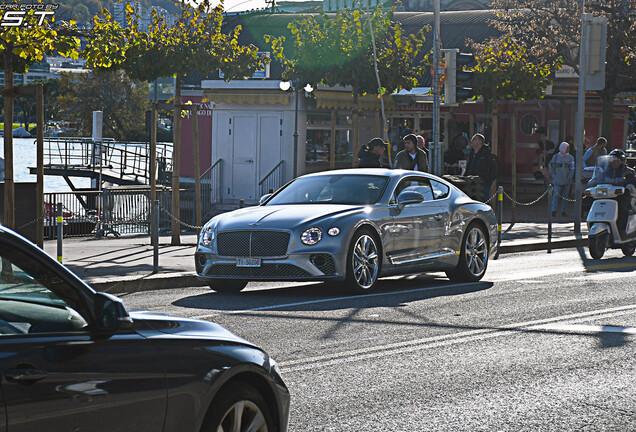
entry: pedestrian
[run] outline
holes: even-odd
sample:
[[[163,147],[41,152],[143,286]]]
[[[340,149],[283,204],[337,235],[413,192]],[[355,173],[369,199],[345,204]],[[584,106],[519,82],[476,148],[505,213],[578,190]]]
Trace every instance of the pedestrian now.
[[[428,151],[426,147],[426,143],[425,139],[422,135],[418,135],[416,136],[417,140],[417,147],[422,150],[428,153]]]
[[[498,170],[498,162],[496,156],[492,153],[490,147],[485,142],[485,138],[482,134],[476,133],[472,138],[470,144],[471,150],[468,156],[467,165],[465,173],[466,176],[474,175],[478,176],[482,179],[483,185],[483,201],[487,202],[490,196],[491,185],[497,176]]]
[[[427,172],[428,170],[428,160],[426,152],[418,148],[417,143],[417,137],[413,134],[409,134],[404,137],[404,142],[405,148],[396,155],[394,168]]]
[[[575,161],[576,161],[576,146],[574,146],[574,139],[572,135],[567,135],[563,141],[569,144],[569,153],[573,156]]]
[[[607,139],[603,137],[599,137],[596,142],[596,144],[587,150],[584,154],[582,159],[584,168],[589,167],[594,167],[596,163],[596,159],[601,155],[607,155],[607,148],[606,150],[607,143]]]
[[[570,191],[575,172],[575,164],[574,157],[569,152],[569,144],[566,142],[562,142],[559,147],[559,152],[555,154],[549,163],[549,167],[554,193],[552,201],[552,215],[556,216],[559,197],[562,199],[561,210],[561,215],[566,216],[567,203],[566,198],[569,198]]]
[[[382,139],[376,137],[371,140],[366,146],[362,146],[358,154],[359,160],[358,166],[361,168],[382,168],[381,160],[382,155],[383,156],[386,146],[386,145]]]

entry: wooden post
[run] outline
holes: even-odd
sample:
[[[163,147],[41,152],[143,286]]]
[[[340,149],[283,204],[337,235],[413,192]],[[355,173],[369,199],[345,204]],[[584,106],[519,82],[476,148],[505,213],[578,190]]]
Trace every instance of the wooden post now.
[[[332,108],[331,115],[331,132],[330,155],[330,169],[333,170],[335,169],[336,147],[337,140],[336,139],[336,125],[337,117],[336,110]]]
[[[14,174],[13,151],[13,118],[14,96],[11,92],[13,89],[13,83],[12,46],[7,46],[4,51],[5,92],[4,93],[4,151],[5,167],[4,190],[4,216],[3,225],[8,228],[15,229],[15,217]]]
[[[159,228],[157,222],[159,218],[155,213],[158,212],[156,184],[157,172],[156,150],[157,148],[157,102],[155,101],[152,105],[152,109],[151,114],[152,120],[150,140],[149,159],[150,157],[149,178],[150,182],[151,222],[151,235],[153,240],[153,246],[157,247],[154,243],[158,238],[157,234]]]
[[[36,86],[36,110],[37,132],[37,153],[36,160],[37,174],[36,197],[36,242],[39,247],[43,249],[44,235],[44,166],[44,146],[43,142],[44,120],[44,86],[40,84]]]
[[[202,226],[201,190],[200,171],[200,162],[198,128],[198,105],[194,104],[192,109],[193,113],[192,121],[193,131],[193,145],[194,167],[195,195],[195,201],[196,223],[197,226]]]
[[[499,117],[499,106],[498,101],[495,97],[493,101],[492,116],[492,133],[491,137],[492,153],[496,156],[498,156],[498,149],[499,131],[498,127]],[[493,194],[493,187],[496,191],[498,183],[497,178],[495,178],[490,190],[489,195]],[[497,208],[497,206],[492,206],[493,208]]]
[[[511,157],[512,161],[511,169],[512,185],[512,196],[513,200],[512,204],[511,223],[513,225],[516,221],[516,212],[517,190],[517,171],[516,167],[517,159],[517,112],[515,108],[512,115],[511,126],[511,141],[512,139],[511,147],[512,153]]]
[[[180,199],[179,195],[180,179],[180,144],[181,122],[181,87],[182,77],[179,72],[176,77],[174,106],[173,137],[173,160],[172,183],[172,207],[171,230],[171,245],[176,246],[180,245],[180,222],[177,220],[180,219]]]
[[[352,166],[356,168],[358,167],[358,157],[357,157],[359,150],[359,114],[358,109],[356,104],[353,111],[353,134],[352,157],[353,161],[352,162]]]

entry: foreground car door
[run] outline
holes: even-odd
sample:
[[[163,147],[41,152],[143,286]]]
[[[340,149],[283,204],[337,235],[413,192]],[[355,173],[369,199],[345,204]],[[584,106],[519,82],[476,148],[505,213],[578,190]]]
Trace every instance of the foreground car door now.
[[[0,381],[6,406],[8,430],[12,432],[34,431],[160,431],[163,427],[166,398],[164,366],[156,357],[148,341],[133,331],[105,334],[91,333],[89,308],[82,296],[73,295],[79,287],[70,286],[53,271],[49,271],[33,262],[33,257],[16,250],[5,244],[0,244],[2,271],[0,277]]]

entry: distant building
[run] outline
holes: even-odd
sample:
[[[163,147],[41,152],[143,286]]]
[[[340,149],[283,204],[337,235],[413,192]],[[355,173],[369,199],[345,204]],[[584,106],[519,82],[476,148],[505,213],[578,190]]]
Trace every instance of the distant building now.
[[[371,10],[377,7],[390,8],[395,4],[395,0],[388,0],[384,1],[378,0],[323,0],[323,10],[326,12],[336,12],[340,10],[357,8],[361,7],[366,9],[368,1],[368,6]],[[440,0],[440,9],[446,11],[471,10],[480,10],[489,9],[489,1],[485,0]],[[434,11],[434,0],[402,0],[402,5],[398,7],[399,11]]]
[[[32,65],[27,73],[14,73],[14,85],[23,85],[30,84],[35,81],[58,78],[62,72],[79,73],[84,73],[89,71],[85,68],[86,60],[73,60],[63,57],[46,57],[41,63]],[[0,71],[0,86],[4,86],[4,71]]]
[[[151,25],[153,21],[152,14],[153,9],[156,10],[157,15],[161,16],[168,27],[174,26],[175,18],[174,14],[170,13],[165,9],[161,7],[157,6],[150,6],[142,16],[142,19],[140,25],[139,30],[145,30]]]

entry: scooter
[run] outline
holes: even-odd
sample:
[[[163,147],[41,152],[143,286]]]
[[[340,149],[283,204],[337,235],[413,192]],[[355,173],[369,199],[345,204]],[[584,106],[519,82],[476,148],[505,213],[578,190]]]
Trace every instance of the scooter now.
[[[587,216],[589,251],[592,259],[601,259],[607,248],[620,248],[625,256],[630,256],[634,254],[636,247],[636,215],[633,210],[633,205],[627,220],[626,234],[621,235],[617,227],[618,207],[617,197],[629,190],[633,201],[636,196],[636,188],[632,185],[620,185],[609,183],[598,183],[597,185],[586,189],[586,196],[592,197],[594,201]]]

